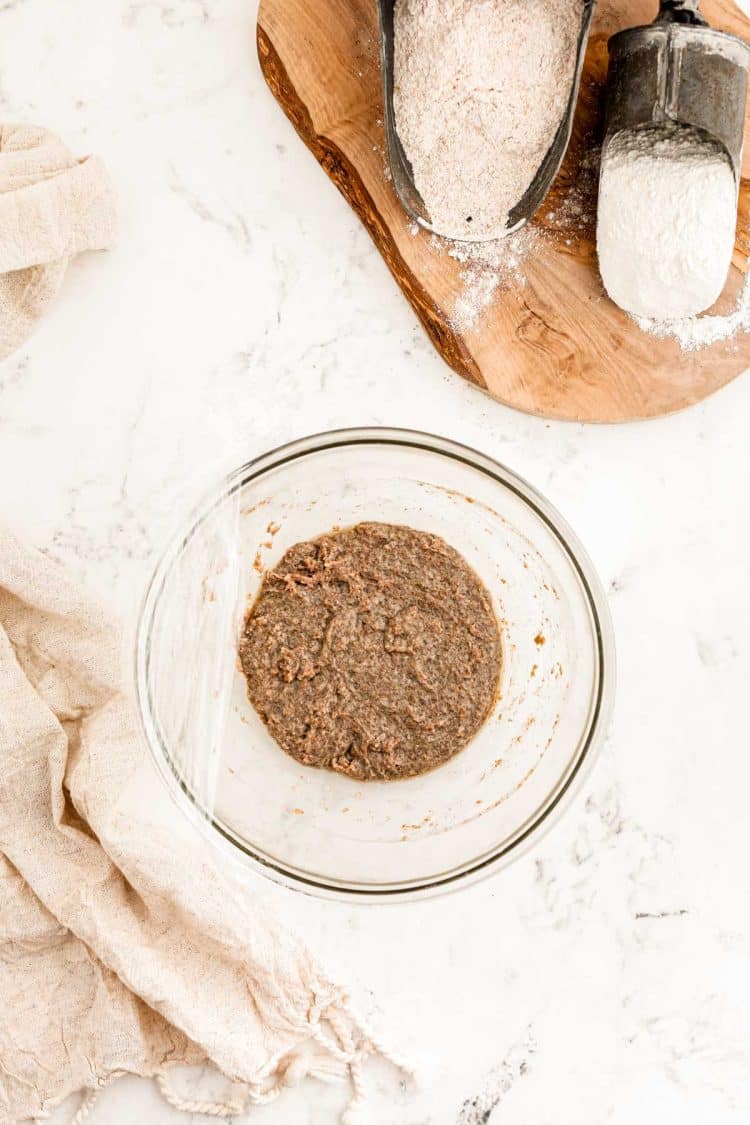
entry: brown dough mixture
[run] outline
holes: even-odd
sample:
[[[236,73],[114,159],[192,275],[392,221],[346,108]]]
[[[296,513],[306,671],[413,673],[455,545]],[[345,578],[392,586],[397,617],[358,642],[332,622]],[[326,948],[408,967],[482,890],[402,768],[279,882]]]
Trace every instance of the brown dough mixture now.
[[[303,764],[328,768],[362,780],[407,778],[429,771],[462,750],[488,717],[498,689],[501,660],[500,632],[487,590],[462,556],[439,537],[405,527],[376,523],[364,523],[290,547],[276,568],[265,576],[258,596],[246,618],[239,652],[251,702],[281,748]]]

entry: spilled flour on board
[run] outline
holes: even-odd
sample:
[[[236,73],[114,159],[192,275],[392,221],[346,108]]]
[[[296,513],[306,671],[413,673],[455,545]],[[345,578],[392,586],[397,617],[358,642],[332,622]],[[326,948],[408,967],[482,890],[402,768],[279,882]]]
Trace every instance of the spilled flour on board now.
[[[459,275],[460,287],[449,313],[451,324],[460,331],[467,331],[476,327],[494,303],[500,292],[509,287],[523,287],[527,281],[523,267],[528,254],[540,243],[541,233],[536,227],[526,226],[514,234],[502,239],[476,243],[452,241],[433,234],[429,240],[429,248],[438,255],[446,255],[462,265]]]
[[[545,221],[552,225],[557,233],[569,245],[571,235],[594,235],[596,224],[597,191],[599,176],[601,151],[600,146],[593,146],[583,153],[575,178],[558,204],[545,215]]]
[[[522,288],[527,282],[526,261],[546,242],[569,245],[581,238],[594,237],[597,213],[597,192],[601,155],[599,146],[592,146],[584,152],[574,179],[554,207],[543,216],[544,226],[529,225],[504,239],[475,243],[453,241],[433,234],[428,241],[429,250],[436,255],[452,258],[462,266],[459,275],[460,286],[451,306],[447,311],[451,325],[460,333],[476,329],[497,304],[505,290]],[[661,320],[639,317],[632,318],[640,330],[657,338],[676,340],[683,352],[694,352],[721,343],[730,344],[736,337],[750,331],[750,272],[731,311],[722,315],[708,313],[681,319]],[[415,238],[424,230],[415,222],[409,226],[409,233]]]
[[[536,253],[544,242],[553,241],[571,246],[574,237],[594,234],[596,219],[596,194],[599,171],[600,147],[592,146],[582,157],[575,179],[553,211],[549,212],[545,219],[549,226],[529,224],[505,238],[480,242],[453,241],[433,234],[428,243],[430,250],[437,255],[446,255],[462,265],[459,277],[460,289],[449,311],[450,322],[457,331],[466,332],[478,327],[505,290],[522,288],[528,283],[525,266],[529,255]],[[410,233],[415,236],[422,230],[415,222],[410,228]]]
[[[720,342],[729,341],[739,334],[750,331],[750,273],[746,277],[734,308],[730,313],[723,315],[706,314],[682,319],[661,321],[647,318],[634,318],[640,329],[658,338],[671,338],[677,341],[684,352],[696,351]]]
[[[575,180],[554,211],[546,217],[552,229],[531,223],[504,238],[479,242],[452,240],[436,234],[431,235],[427,244],[431,252],[438,256],[447,256],[460,264],[459,288],[447,313],[451,324],[458,332],[467,332],[478,327],[507,290],[523,288],[527,284],[526,261],[546,242],[552,240],[569,244],[574,236],[593,232],[596,216],[596,187],[599,169],[599,147],[594,147],[584,154]],[[410,234],[416,238],[424,229],[414,221],[409,227]]]

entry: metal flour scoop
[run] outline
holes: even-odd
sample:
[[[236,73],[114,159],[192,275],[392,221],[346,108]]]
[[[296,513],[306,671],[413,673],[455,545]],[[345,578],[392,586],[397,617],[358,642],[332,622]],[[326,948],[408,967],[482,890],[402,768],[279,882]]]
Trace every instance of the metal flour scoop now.
[[[394,10],[397,0],[378,0],[380,20],[380,43],[384,109],[384,121],[389,161],[394,187],[402,205],[411,218],[422,226],[437,233],[442,233],[434,227],[427,209],[414,183],[412,167],[404,151],[396,129],[393,99],[394,77]],[[565,110],[554,139],[527,191],[509,214],[507,234],[517,230],[529,220],[545,198],[560,167],[570,139],[587,43],[596,0],[584,0],[582,20],[577,49],[577,62],[573,83]],[[492,235],[473,239],[462,239],[471,242],[487,241]],[[477,44],[477,50],[481,50],[481,44]]]
[[[708,142],[719,142],[727,152],[739,185],[750,58],[750,46],[735,36],[710,28],[699,12],[699,0],[661,0],[659,13],[654,24],[623,30],[609,40],[609,66],[605,134],[601,162],[606,161],[608,145],[618,133],[647,126],[674,123],[693,127],[704,133]]]

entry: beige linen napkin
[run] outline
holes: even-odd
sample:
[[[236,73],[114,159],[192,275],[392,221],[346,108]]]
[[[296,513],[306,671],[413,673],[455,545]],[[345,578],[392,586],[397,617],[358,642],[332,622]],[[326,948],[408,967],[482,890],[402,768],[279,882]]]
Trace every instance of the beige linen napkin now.
[[[0,124],[0,361],[22,344],[59,290],[70,259],[83,251],[109,248],[112,244],[116,225],[115,200],[111,182],[102,161],[93,155],[77,161],[58,138],[43,128],[18,124]]]
[[[358,1121],[362,1105],[359,1065],[376,1050],[372,1037],[351,1014],[344,991],[327,980],[303,943],[255,906],[248,888],[216,866],[207,846],[175,811],[160,783],[138,731],[133,706],[120,687],[120,640],[106,613],[79,590],[61,567],[0,529],[0,1123],[41,1116],[72,1091],[97,1089],[123,1072],[157,1077],[168,1100],[179,1108],[225,1116],[270,1099],[308,1073],[324,1079],[352,1077],[355,1096],[344,1119]],[[171,1065],[209,1061],[234,1083],[226,1105],[183,1102],[166,1083],[163,1072]]]

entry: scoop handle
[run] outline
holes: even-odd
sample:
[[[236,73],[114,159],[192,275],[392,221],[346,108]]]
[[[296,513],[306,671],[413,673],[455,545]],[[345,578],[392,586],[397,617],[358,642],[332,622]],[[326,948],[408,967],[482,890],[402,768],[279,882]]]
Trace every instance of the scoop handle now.
[[[677,23],[702,26],[707,26],[707,22],[699,13],[700,0],[660,0],[660,9],[655,23]]]

